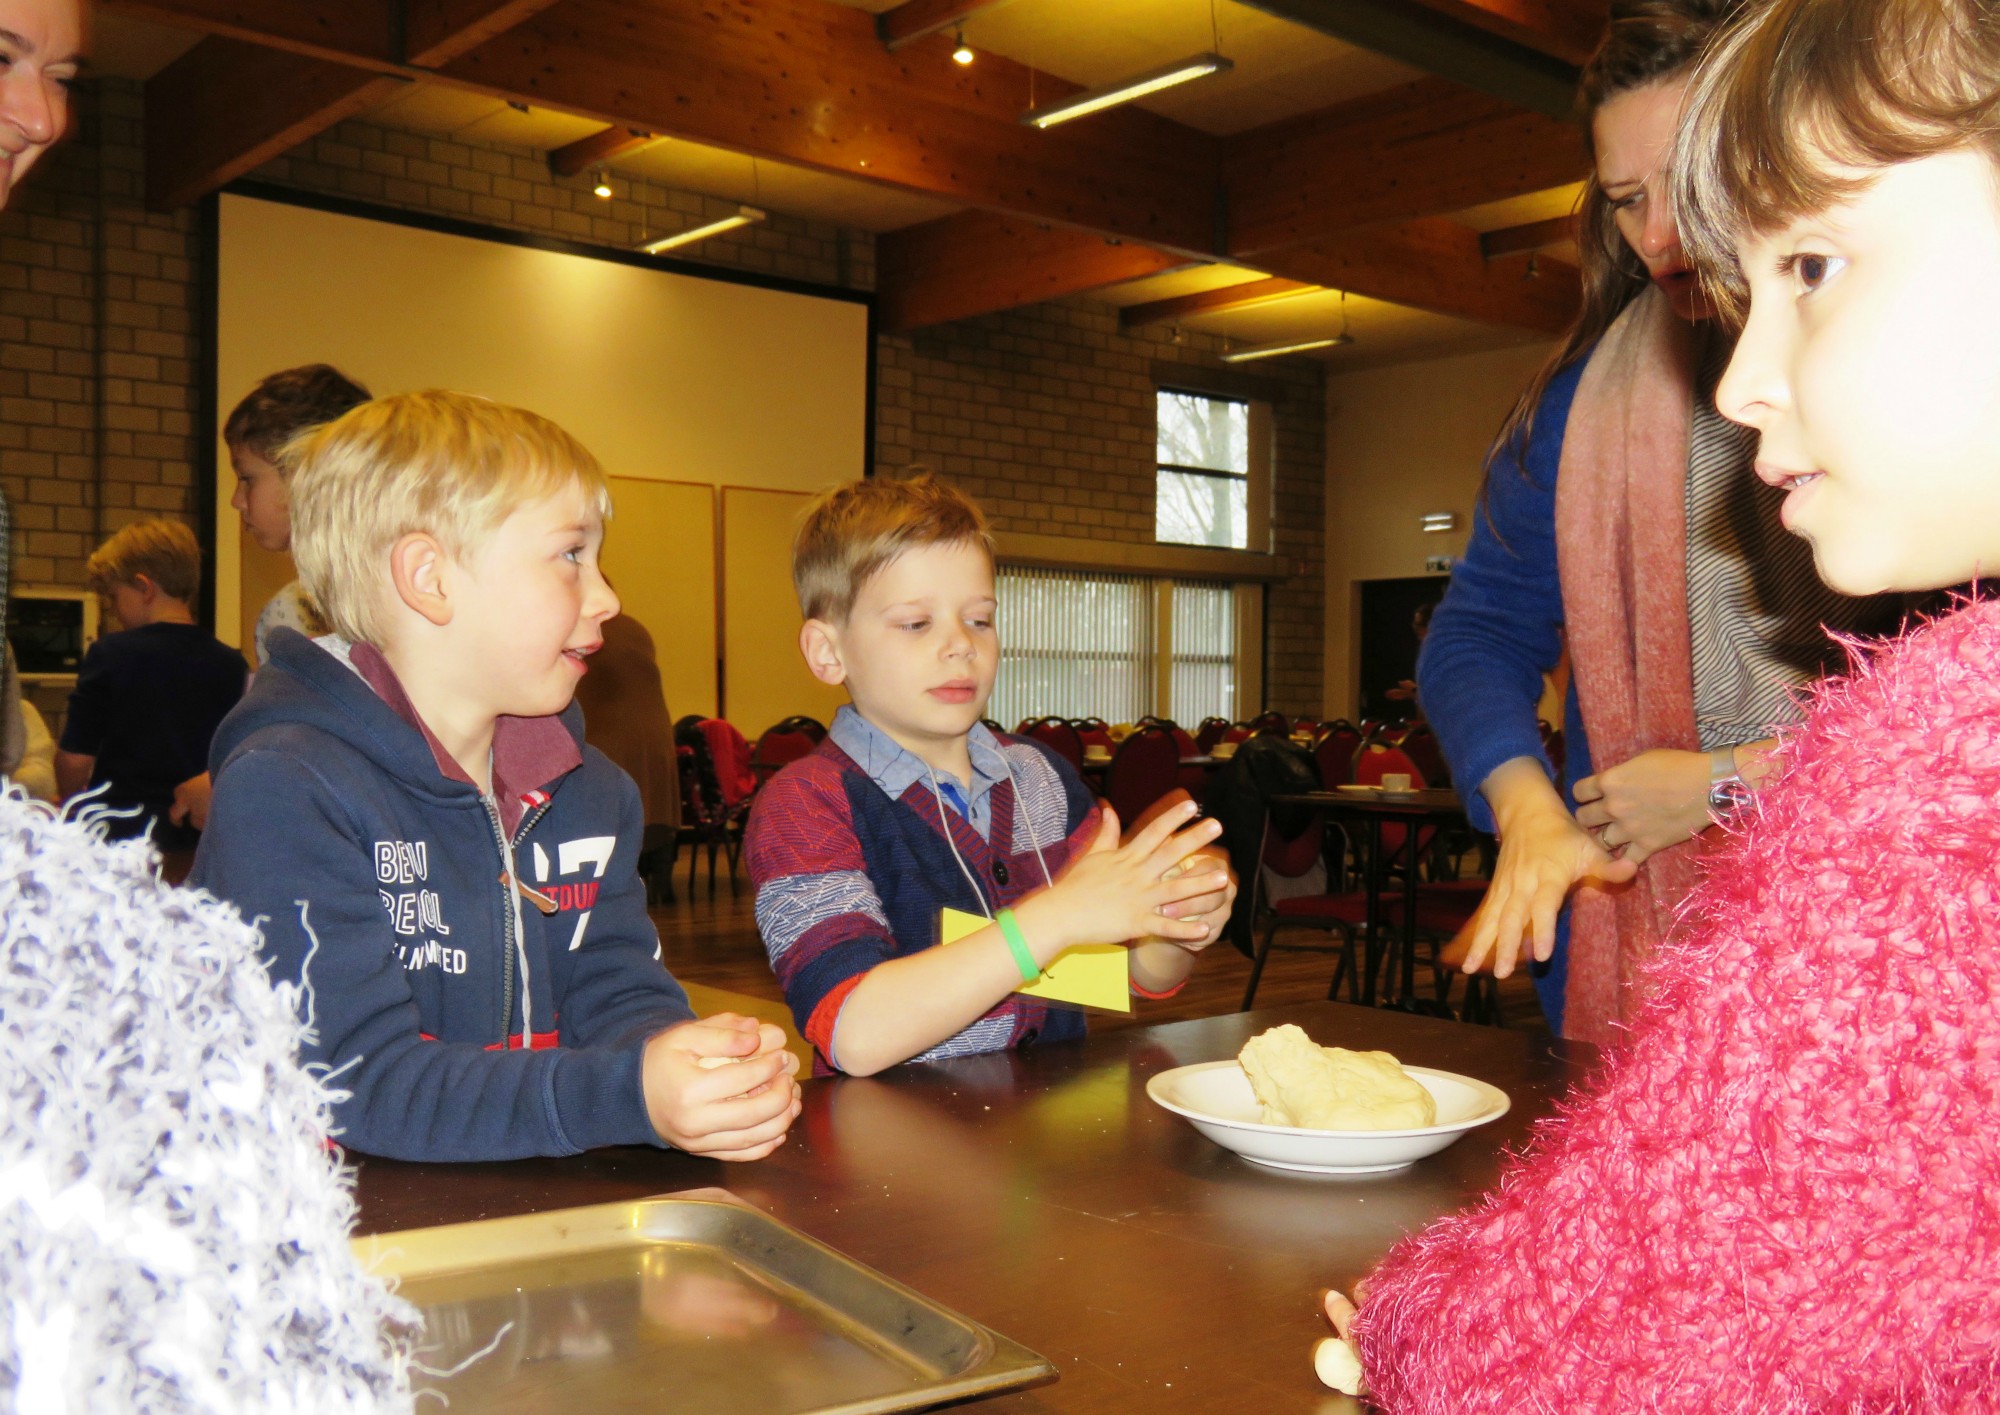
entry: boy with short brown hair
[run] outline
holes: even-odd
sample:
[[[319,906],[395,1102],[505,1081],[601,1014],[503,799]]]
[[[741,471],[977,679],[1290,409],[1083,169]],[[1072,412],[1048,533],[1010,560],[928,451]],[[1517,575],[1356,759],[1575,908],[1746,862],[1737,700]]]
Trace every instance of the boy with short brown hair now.
[[[1154,997],[1176,990],[1226,920],[1235,889],[1224,868],[1196,852],[1220,833],[1215,821],[1195,822],[1192,802],[1171,805],[1120,846],[1114,813],[1098,806],[1070,766],[1038,743],[994,734],[980,722],[999,664],[992,541],[976,505],[927,473],[905,481],[871,479],[831,489],[810,506],[795,543],[794,578],[804,616],[799,645],[814,676],[849,693],[823,744],[770,780],[753,809],[746,848],[760,929],[775,972],[822,1069],[868,1074],[900,1062],[1004,1049],[1083,1036],[1083,1015],[1018,993],[1076,944],[1130,941],[1132,991]],[[992,922],[947,947],[939,947],[944,908],[984,916]]]

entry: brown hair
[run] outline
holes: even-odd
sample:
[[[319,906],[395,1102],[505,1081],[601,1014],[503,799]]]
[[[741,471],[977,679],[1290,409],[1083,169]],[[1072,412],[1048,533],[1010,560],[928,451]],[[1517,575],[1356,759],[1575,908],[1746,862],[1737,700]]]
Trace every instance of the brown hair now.
[[[371,397],[369,391],[328,364],[313,364],[276,372],[261,380],[230,412],[223,428],[224,439],[232,448],[241,447],[274,464],[283,445],[302,430],[334,420]]]
[[[1581,258],[1582,300],[1578,315],[1554,355],[1544,364],[1511,409],[1488,455],[1488,476],[1502,454],[1522,455],[1533,432],[1536,411],[1552,379],[1587,355],[1624,309],[1649,284],[1645,266],[1617,230],[1614,207],[1596,181],[1593,119],[1600,108],[1616,96],[1688,73],[1712,36],[1740,6],[1741,0],[1613,0],[1608,31],[1580,73],[1576,107],[1591,163],[1577,210],[1577,241]]]
[[[85,570],[86,585],[94,594],[105,595],[117,584],[135,585],[141,574],[152,581],[163,595],[178,600],[192,600],[199,588],[201,576],[201,551],[193,532],[183,523],[154,517],[127,525],[104,542],[88,559]]]
[[[469,556],[516,508],[574,487],[607,520],[612,508],[605,474],[594,456],[568,432],[538,414],[459,392],[428,391],[385,396],[359,405],[335,421],[303,431],[279,451],[290,478],[292,551],[303,588],[331,628],[348,639],[381,645],[390,625],[385,614],[389,551],[403,535],[430,533],[454,556]]]
[[[1735,249],[1743,237],[1766,235],[1860,193],[1871,180],[1835,168],[1879,168],[1973,145],[2000,160],[2000,10],[1981,0],[1776,0],[1750,13],[1722,37],[1694,84],[1674,155],[1674,195],[1687,249],[1723,305],[1740,310],[1744,289]]]
[[[871,478],[838,486],[820,494],[807,508],[793,544],[793,578],[803,617],[834,623],[844,622],[864,584],[874,575],[909,550],[936,545],[976,544],[992,560],[996,547],[982,512],[970,498],[925,469],[906,479]]]

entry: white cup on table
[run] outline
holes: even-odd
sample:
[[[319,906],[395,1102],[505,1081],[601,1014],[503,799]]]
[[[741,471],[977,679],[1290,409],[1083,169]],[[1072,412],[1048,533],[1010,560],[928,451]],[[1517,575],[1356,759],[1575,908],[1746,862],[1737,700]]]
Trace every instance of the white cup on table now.
[[[1398,794],[1411,792],[1412,786],[1412,777],[1406,773],[1384,773],[1380,779],[1380,786],[1385,793]]]

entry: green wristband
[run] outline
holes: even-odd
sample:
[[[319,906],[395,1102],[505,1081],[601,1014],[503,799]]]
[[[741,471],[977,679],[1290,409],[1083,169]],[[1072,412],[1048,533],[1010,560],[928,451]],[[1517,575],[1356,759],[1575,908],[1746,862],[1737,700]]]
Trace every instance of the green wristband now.
[[[1042,975],[1042,969],[1036,962],[1026,942],[1013,911],[1009,909],[1001,909],[996,916],[996,922],[1011,952],[1024,983],[1030,984],[1036,982]]]

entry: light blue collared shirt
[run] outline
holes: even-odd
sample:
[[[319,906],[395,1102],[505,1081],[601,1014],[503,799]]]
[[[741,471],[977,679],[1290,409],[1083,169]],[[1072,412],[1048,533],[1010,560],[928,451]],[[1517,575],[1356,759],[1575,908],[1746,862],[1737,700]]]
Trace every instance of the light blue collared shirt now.
[[[839,708],[828,732],[832,739],[892,799],[899,799],[913,783],[921,782],[928,793],[933,772],[929,766],[848,705]],[[982,838],[990,840],[992,788],[1009,775],[994,734],[982,723],[975,723],[967,739],[973,775],[969,784],[948,773],[935,774],[940,794]]]

